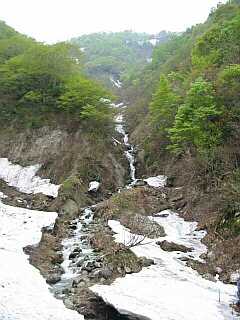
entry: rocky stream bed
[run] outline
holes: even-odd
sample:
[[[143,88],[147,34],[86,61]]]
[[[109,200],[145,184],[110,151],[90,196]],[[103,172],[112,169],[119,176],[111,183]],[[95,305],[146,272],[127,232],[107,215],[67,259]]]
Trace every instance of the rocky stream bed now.
[[[203,256],[208,252],[202,240],[207,232],[197,229],[197,223],[184,221],[175,211],[184,205],[180,190],[175,190],[174,195],[168,196],[173,190],[166,185],[167,178],[161,175],[144,179],[136,179],[134,148],[129,142],[125,131],[123,113],[124,105],[117,105],[119,111],[116,121],[117,136],[113,138],[117,148],[119,143],[124,145],[126,157],[129,163],[130,180],[126,187],[107,199],[83,208],[71,215],[35,210],[51,208],[60,187],[36,176],[39,167],[35,166],[24,168],[12,164],[6,159],[0,159],[0,178],[6,181],[8,185],[2,184],[2,191],[7,194],[8,198],[1,194],[0,211],[1,226],[0,233],[0,256],[2,262],[0,268],[0,317],[4,320],[48,320],[52,319],[61,320],[89,319],[94,320],[167,320],[238,319],[237,315],[229,306],[236,301],[236,288],[232,285],[225,284],[218,280],[218,270],[205,279],[187,265],[204,263]],[[98,187],[91,189],[91,185],[87,191],[92,203],[97,202],[95,196],[98,192]],[[38,199],[38,195],[30,195],[39,192],[46,195]],[[4,201],[16,205],[15,207],[3,203]],[[39,271],[30,265],[29,260]]]

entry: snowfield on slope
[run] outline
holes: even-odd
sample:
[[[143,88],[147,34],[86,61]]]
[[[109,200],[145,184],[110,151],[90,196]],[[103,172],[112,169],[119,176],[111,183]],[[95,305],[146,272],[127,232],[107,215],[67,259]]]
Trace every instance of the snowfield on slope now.
[[[58,215],[55,213],[44,212],[12,207],[4,204],[0,202],[0,296],[0,320],[7,320],[80,320],[85,318],[76,312],[65,308],[63,302],[54,298],[39,271],[29,264],[28,257],[23,251],[23,247],[36,244],[40,241],[42,227],[52,225]]]
[[[164,211],[162,216],[151,218],[164,227],[167,236],[155,240],[147,239],[140,245],[132,248],[132,251],[138,256],[144,256],[155,260],[155,265],[144,269],[138,273],[128,275],[124,278],[119,278],[111,286],[103,285],[95,285],[90,289],[103,298],[105,302],[111,304],[123,314],[133,313],[139,315],[141,315],[153,320],[220,320],[239,319],[232,314],[229,305],[236,299],[235,294],[236,288],[231,285],[226,285],[219,281],[213,282],[203,279],[197,272],[186,266],[186,263],[178,259],[181,257],[190,256],[194,259],[199,259],[199,256],[206,251],[206,247],[201,243],[201,239],[205,236],[205,231],[196,231],[197,223],[187,222],[174,213],[169,211]],[[115,241],[121,243],[127,243],[131,241],[132,235],[129,231],[117,221],[110,220],[109,225],[115,233]],[[156,244],[156,240],[168,240],[194,249],[191,253],[173,252],[165,252]]]
[[[38,193],[42,193],[49,196],[56,197],[58,196],[58,190],[60,187],[60,185],[51,184],[49,179],[43,179],[37,176],[36,175],[37,171],[41,168],[41,165],[39,164],[23,167],[19,165],[13,164],[6,158],[0,158],[0,179],[1,179],[8,183],[9,186],[16,187],[20,191],[28,194],[32,193],[34,194]]]

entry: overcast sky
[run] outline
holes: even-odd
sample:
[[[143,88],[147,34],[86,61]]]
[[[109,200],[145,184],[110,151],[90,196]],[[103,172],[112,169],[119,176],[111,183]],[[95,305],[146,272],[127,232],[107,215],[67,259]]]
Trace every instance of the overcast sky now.
[[[103,31],[121,31],[125,30],[142,31],[150,33],[155,33],[162,30],[175,31],[182,31],[191,26],[197,23],[203,22],[207,17],[212,7],[216,6],[219,0],[0,0],[0,19],[19,31],[35,38],[38,40],[50,43],[68,39],[82,34]]]

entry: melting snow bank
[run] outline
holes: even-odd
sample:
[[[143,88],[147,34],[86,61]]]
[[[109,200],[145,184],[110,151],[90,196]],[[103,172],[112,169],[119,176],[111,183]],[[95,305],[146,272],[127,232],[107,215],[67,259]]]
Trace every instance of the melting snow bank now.
[[[111,286],[101,285],[95,285],[90,289],[103,298],[105,302],[113,306],[122,314],[139,314],[154,320],[164,319],[165,320],[212,320],[237,319],[232,313],[229,306],[235,299],[235,287],[230,285],[226,285],[219,281],[215,283],[204,279],[195,271],[188,267],[179,257],[188,256],[198,259],[201,254],[206,252],[206,247],[200,242],[206,233],[202,231],[196,231],[197,223],[187,222],[174,213],[167,211],[164,214],[152,219],[164,227],[167,236],[155,240],[147,239],[140,245],[132,248],[132,251],[138,256],[144,256],[155,260],[155,265],[144,269],[140,272],[135,274],[130,274],[123,278],[117,279]],[[189,253],[171,252],[165,252],[156,244],[156,240],[167,240],[193,248],[193,251]],[[123,243],[130,241],[133,236],[130,232],[117,221],[111,220],[108,224],[116,234],[115,239],[116,242]]]
[[[156,188],[163,187],[166,185],[167,181],[167,177],[163,175],[160,175],[155,177],[150,177],[146,179],[144,179],[145,183],[146,181],[148,185],[152,187],[158,187]]]
[[[27,209],[11,207],[0,202],[0,295],[0,320],[50,320],[54,319],[59,320],[77,320],[85,318],[76,312],[66,309],[62,302],[54,298],[49,291],[45,281],[40,274],[38,270],[33,267],[29,264],[28,258],[23,251],[23,247],[36,244],[40,241],[41,235],[41,228],[53,224],[58,214],[54,213],[28,210]]]
[[[6,158],[0,158],[0,178],[6,182],[11,186],[16,187],[20,191],[28,194],[32,193],[36,194],[37,193],[42,193],[49,196],[56,197],[58,196],[58,190],[60,185],[51,184],[49,179],[43,179],[37,176],[36,175],[37,171],[42,167],[38,164],[26,167],[21,167],[23,166],[13,164]]]

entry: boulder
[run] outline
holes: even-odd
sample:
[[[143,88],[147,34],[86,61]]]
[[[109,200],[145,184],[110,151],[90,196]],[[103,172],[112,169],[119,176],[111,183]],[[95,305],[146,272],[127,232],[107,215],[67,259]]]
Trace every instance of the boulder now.
[[[87,261],[87,262],[83,264],[82,269],[83,270],[85,270],[89,272],[93,271],[95,268],[95,262],[93,261]]]
[[[169,213],[165,212],[167,213],[161,211],[161,212],[154,214],[154,217],[158,217],[165,218],[169,216]],[[167,209],[162,210],[164,211]]]
[[[101,277],[105,279],[107,279],[111,278],[111,277],[113,273],[108,267],[105,267],[99,270],[100,272]]]
[[[162,250],[170,252],[175,251],[180,251],[185,253],[190,252],[194,249],[187,247],[183,245],[178,244],[164,240],[165,241],[159,241],[155,243],[160,246]]]
[[[46,280],[47,283],[51,285],[55,284],[61,280],[61,275],[57,274],[52,274],[48,275],[48,276]]]
[[[79,254],[79,252],[73,252],[69,255],[69,259],[72,260],[76,258]]]
[[[75,307],[73,303],[70,298],[66,298],[65,300],[64,298],[64,303],[67,308],[70,309],[74,310]]]
[[[147,184],[147,182],[143,180],[139,180],[141,179],[137,180],[136,181],[134,184],[135,187],[146,186]]]

